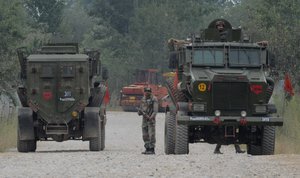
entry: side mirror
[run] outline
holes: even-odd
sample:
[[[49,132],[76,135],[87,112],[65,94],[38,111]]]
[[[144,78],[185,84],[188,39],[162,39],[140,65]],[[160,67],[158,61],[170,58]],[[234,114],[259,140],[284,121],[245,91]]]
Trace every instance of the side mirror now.
[[[101,65],[101,61],[99,60],[97,64],[97,75],[101,75],[102,70]]]
[[[275,55],[272,53],[268,51],[267,59],[268,61],[268,65],[273,68],[274,66],[275,68],[276,63],[275,65],[276,62]]]
[[[170,51],[169,58],[169,68],[172,69],[176,69],[178,65],[178,52],[176,52],[172,51],[171,53]]]
[[[102,67],[102,79],[106,81],[109,77],[108,73],[108,69],[106,67]]]
[[[19,61],[19,62],[21,69],[20,77],[21,79],[25,79],[27,78],[26,73],[27,68],[26,66],[28,65],[26,65],[28,53],[27,55],[27,49],[24,47],[22,47],[17,49],[17,53]]]

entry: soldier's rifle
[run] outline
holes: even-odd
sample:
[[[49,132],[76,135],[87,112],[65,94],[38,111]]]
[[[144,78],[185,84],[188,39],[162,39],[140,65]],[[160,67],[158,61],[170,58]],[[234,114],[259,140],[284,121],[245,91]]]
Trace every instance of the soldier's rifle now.
[[[148,119],[150,119],[150,116],[146,113],[140,108],[136,108],[138,112],[138,115],[142,115],[144,117]]]

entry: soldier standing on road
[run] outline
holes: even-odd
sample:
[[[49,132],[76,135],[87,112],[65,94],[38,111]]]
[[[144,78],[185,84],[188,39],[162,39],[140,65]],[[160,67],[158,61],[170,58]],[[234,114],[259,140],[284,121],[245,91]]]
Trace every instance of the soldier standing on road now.
[[[147,87],[145,88],[144,89],[144,97],[142,98],[140,107],[138,111],[138,115],[143,115],[142,126],[142,131],[144,144],[145,150],[142,154],[155,154],[155,145],[156,141],[155,132],[155,118],[158,111],[158,103],[157,99],[152,93],[151,88]]]

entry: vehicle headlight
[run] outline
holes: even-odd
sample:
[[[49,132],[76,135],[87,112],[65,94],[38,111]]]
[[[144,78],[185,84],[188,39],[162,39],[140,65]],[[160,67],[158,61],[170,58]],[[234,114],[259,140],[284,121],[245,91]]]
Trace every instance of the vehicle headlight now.
[[[247,112],[245,111],[241,111],[241,115],[242,117],[246,117],[247,116]]]
[[[215,116],[219,117],[221,115],[221,111],[219,110],[215,110]]]

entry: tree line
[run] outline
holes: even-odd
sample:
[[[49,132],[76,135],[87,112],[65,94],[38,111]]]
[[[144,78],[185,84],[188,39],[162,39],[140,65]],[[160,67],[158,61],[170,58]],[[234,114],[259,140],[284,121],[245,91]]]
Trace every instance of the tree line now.
[[[14,86],[18,85],[19,67],[15,52],[16,48],[23,46],[33,49],[56,38],[60,38],[66,41],[78,42],[82,48],[86,47],[100,49],[103,63],[108,67],[111,79],[109,83],[111,91],[116,96],[122,86],[130,83],[134,71],[138,68],[157,68],[163,71],[167,71],[168,57],[167,39],[172,38],[185,39],[189,34],[197,33],[208,25],[210,21],[216,18],[224,18],[231,22],[235,27],[241,26],[254,41],[267,40],[276,57],[277,66],[274,70],[276,75],[280,79],[285,72],[291,72],[294,84],[298,85],[299,61],[300,53],[298,49],[300,44],[300,19],[300,1],[292,0],[187,0],[109,0],[49,0],[45,1],[35,0],[0,0],[0,92],[12,95],[14,90]]]

